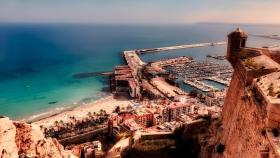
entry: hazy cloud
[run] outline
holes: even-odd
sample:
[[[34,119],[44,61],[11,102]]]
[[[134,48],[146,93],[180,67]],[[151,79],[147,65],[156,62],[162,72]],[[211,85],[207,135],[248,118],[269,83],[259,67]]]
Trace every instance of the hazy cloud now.
[[[5,22],[76,22],[99,23],[191,23],[203,21],[227,22],[242,23],[280,23],[280,10],[277,8],[280,4],[279,0],[226,0],[140,0],[142,1],[136,0],[0,0],[0,21]]]

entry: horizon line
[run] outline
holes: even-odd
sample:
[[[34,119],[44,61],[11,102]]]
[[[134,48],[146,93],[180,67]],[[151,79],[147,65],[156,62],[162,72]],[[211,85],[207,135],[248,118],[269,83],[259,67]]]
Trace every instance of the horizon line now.
[[[194,22],[189,23],[185,22],[171,23],[164,23],[158,22],[160,23],[151,22],[153,23],[147,22],[142,22],[138,23],[136,22],[122,23],[118,23],[112,22],[114,23],[106,22],[84,22],[66,21],[57,22],[55,21],[16,21],[0,21],[0,24],[72,24],[70,25],[74,24],[93,25],[189,25],[204,24],[208,24],[227,25],[256,25],[262,26],[260,25],[271,25],[269,26],[276,25],[280,25],[280,23],[254,23],[236,22],[212,22],[208,21]]]

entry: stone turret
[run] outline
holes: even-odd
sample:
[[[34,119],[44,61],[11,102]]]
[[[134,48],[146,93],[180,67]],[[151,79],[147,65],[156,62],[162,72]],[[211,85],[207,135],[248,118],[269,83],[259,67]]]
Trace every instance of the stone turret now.
[[[238,28],[233,32],[231,32],[228,36],[228,40],[227,57],[228,61],[232,64],[233,68],[234,66],[235,65],[238,58],[238,54],[241,50],[243,48],[246,46],[246,42],[248,37],[248,35],[239,28]]]

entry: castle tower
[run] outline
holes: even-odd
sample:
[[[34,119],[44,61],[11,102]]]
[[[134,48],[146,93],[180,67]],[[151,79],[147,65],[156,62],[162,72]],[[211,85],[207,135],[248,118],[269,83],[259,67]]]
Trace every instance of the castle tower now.
[[[246,46],[246,42],[248,37],[249,36],[238,27],[235,31],[230,33],[228,36],[228,42],[227,55],[227,59],[231,64],[234,68],[234,66],[238,58],[238,55],[242,48]]]

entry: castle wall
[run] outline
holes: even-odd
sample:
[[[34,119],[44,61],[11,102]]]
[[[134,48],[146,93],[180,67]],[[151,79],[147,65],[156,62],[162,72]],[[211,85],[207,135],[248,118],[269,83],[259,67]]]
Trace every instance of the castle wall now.
[[[279,71],[280,55],[269,51],[268,49],[248,48],[240,49],[240,51],[236,51],[235,46],[232,42],[236,39],[242,39],[242,36],[247,33],[241,32],[239,29],[229,35],[228,58],[234,68],[234,72],[224,103],[221,119],[221,126],[214,127],[212,124],[210,128],[217,130],[211,134],[211,129],[208,129],[210,136],[207,141],[207,145],[202,148],[200,157],[204,158],[208,157],[219,158],[269,158],[280,157],[280,84],[280,73]],[[218,151],[216,147],[220,145],[225,148],[222,151]]]
[[[265,110],[265,106],[259,106],[254,103],[254,98],[250,97],[244,97],[248,95],[247,92],[243,86],[240,86],[240,78],[239,74],[237,70],[235,70],[226,98],[222,114],[222,124],[223,130],[220,138],[220,143],[225,145],[225,150],[223,154],[214,153],[214,157],[221,157],[240,158],[242,157],[247,158],[251,158],[260,157],[260,151],[266,146],[268,142],[265,136],[262,135],[262,130],[264,130],[266,126],[265,123],[266,115]]]

